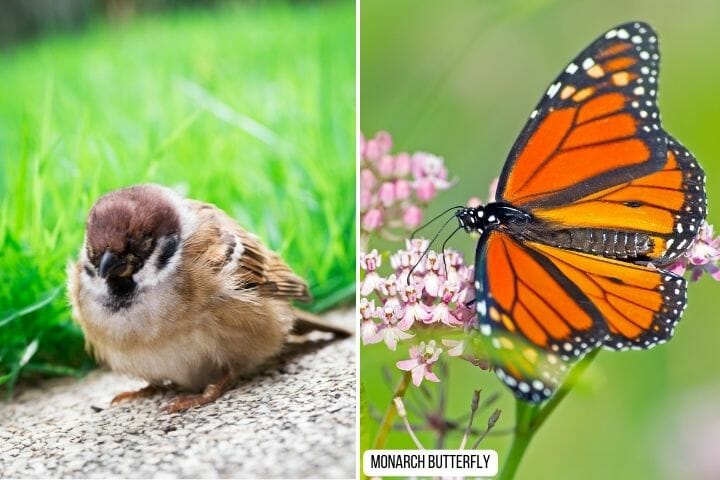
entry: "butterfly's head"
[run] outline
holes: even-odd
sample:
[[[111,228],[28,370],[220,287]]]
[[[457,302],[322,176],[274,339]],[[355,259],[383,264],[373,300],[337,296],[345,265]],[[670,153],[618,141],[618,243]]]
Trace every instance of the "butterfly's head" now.
[[[458,208],[455,212],[455,216],[458,220],[459,226],[469,233],[476,232],[481,234],[486,230],[492,229],[500,226],[528,222],[532,220],[531,215],[524,211],[506,203],[502,202],[494,202],[482,206]]]
[[[458,220],[459,226],[469,233],[475,232],[482,233],[488,226],[488,220],[485,216],[485,209],[482,205],[478,207],[467,207],[458,209],[455,213],[455,216]]]

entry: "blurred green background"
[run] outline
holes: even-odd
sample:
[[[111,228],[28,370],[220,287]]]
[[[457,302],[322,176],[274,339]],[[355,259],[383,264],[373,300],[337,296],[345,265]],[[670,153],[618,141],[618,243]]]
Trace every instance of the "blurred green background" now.
[[[86,215],[95,198],[110,190],[142,182],[156,182],[177,188],[190,197],[217,204],[285,257],[289,264],[310,283],[316,302],[307,308],[322,311],[354,298],[355,256],[354,243],[355,185],[355,9],[353,1],[301,2],[203,2],[203,6],[182,2],[149,2],[173,8],[136,12],[137,1],[80,2],[94,6],[108,4],[108,15],[94,13],[79,26],[67,21],[30,40],[8,42],[0,51],[0,384],[9,392],[18,378],[55,374],[77,374],[92,366],[83,352],[82,335],[72,323],[65,291],[65,266],[81,247]]]
[[[424,150],[444,157],[458,185],[434,199],[427,217],[476,195],[486,200],[489,182],[499,175],[507,153],[538,99],[562,68],[593,39],[616,24],[636,19],[647,21],[658,31],[661,51],[660,102],[665,128],[692,150],[707,171],[711,223],[720,224],[720,214],[713,196],[720,195],[720,143],[717,138],[720,92],[718,86],[720,49],[720,3],[709,0],[689,1],[502,1],[458,0],[439,2],[363,0],[361,6],[361,128],[368,138],[383,129],[394,135],[394,152]],[[591,479],[622,478],[720,478],[720,452],[717,447],[720,436],[720,359],[717,354],[720,331],[714,300],[720,289],[708,278],[690,286],[688,307],[674,339],[668,344],[647,352],[601,353],[583,379],[535,437],[520,468],[518,478]],[[461,361],[451,363],[449,410],[454,418],[468,412],[472,388],[502,392],[500,430],[512,427],[514,411],[510,393],[492,375],[484,374]],[[408,353],[402,344],[394,354],[381,344],[361,348],[361,367],[365,401],[383,410],[392,396],[381,375],[382,365],[392,366],[396,382],[400,374],[392,365]],[[450,243],[472,259],[475,240],[459,234]],[[509,444],[510,436],[493,436],[483,446],[499,450],[501,462]],[[387,447],[414,448],[406,432],[394,432]],[[369,421],[365,437],[373,439],[378,424]],[[447,440],[445,448],[457,448],[460,435]],[[477,424],[481,428],[490,412],[480,414]],[[426,434],[420,436],[427,446],[433,445]]]

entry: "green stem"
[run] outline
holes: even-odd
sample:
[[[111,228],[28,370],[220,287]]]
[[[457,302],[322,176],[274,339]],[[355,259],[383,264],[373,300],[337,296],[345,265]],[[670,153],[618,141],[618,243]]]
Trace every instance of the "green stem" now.
[[[411,373],[406,371],[395,390],[384,415],[378,432],[373,445],[373,449],[382,449],[387,441],[387,438],[392,427],[394,419],[397,414],[397,409],[394,400],[397,397],[403,397],[409,385],[411,378]]]
[[[503,467],[499,472],[498,479],[503,480],[509,480],[513,479],[529,444],[535,434],[573,387],[579,378],[599,352],[599,348],[588,354],[572,369],[563,385],[549,401],[542,405],[533,405],[516,399],[516,419],[515,434]]]
[[[499,480],[509,480],[513,479],[529,444],[536,431],[533,427],[533,421],[541,407],[516,400],[516,421],[515,432],[510,449],[503,467],[499,473]]]

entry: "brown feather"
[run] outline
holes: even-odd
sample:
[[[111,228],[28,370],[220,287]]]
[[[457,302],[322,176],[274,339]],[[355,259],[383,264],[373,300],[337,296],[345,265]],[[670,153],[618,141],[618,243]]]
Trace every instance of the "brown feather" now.
[[[196,235],[191,244],[184,247],[195,257],[210,264],[218,271],[231,264],[236,248],[242,248],[242,252],[238,259],[235,269],[231,274],[237,289],[256,289],[261,296],[304,301],[310,301],[311,297],[306,282],[293,272],[289,266],[274,252],[266,247],[259,238],[243,229],[224,212],[213,205],[193,200],[184,200],[188,207],[194,210],[203,225],[203,236]]]

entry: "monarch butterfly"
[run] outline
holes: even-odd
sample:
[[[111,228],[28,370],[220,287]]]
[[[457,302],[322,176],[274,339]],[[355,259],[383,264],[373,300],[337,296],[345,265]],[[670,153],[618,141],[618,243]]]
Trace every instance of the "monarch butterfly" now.
[[[476,250],[476,326],[489,349],[496,374],[521,400],[539,404],[556,392],[568,367],[591,350],[602,347],[612,350],[647,349],[670,339],[686,304],[686,279],[662,269],[688,249],[706,215],[705,175],[694,156],[662,128],[657,103],[659,51],[656,32],[646,23],[632,22],[612,28],[582,51],[550,85],[514,144],[500,177],[495,202],[476,208],[461,208],[454,213],[463,230],[481,233]]]

